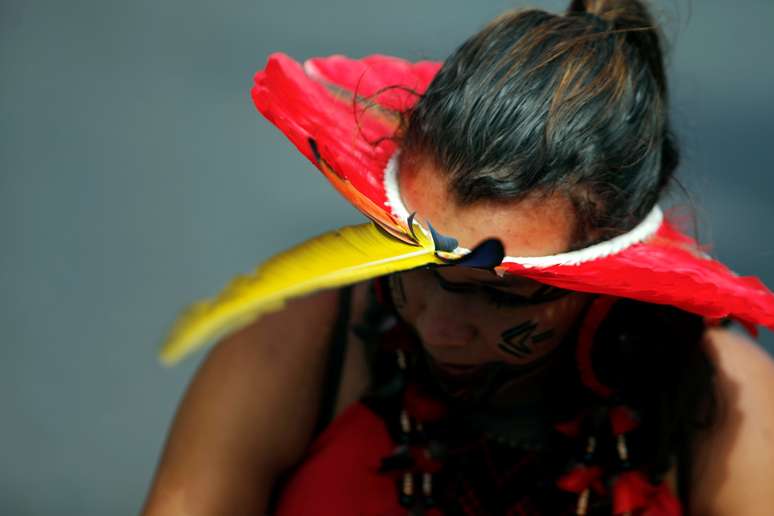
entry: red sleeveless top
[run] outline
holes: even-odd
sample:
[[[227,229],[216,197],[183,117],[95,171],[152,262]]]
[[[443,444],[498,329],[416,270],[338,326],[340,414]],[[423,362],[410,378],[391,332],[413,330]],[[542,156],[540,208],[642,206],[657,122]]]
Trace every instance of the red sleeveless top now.
[[[278,515],[396,516],[409,514],[450,515],[518,514],[524,516],[547,514],[623,514],[654,516],[680,516],[680,504],[663,482],[651,484],[644,475],[615,456],[616,441],[637,427],[622,407],[604,408],[605,433],[584,433],[574,424],[553,425],[558,439],[548,440],[547,449],[539,452],[512,443],[494,442],[491,436],[480,436],[449,447],[442,461],[436,461],[430,454],[433,423],[442,429],[450,425],[437,409],[442,403],[425,395],[424,384],[410,380],[423,377],[426,371],[404,366],[407,361],[401,345],[406,339],[405,326],[399,322],[390,330],[377,332],[380,349],[403,354],[399,361],[405,381],[402,389],[374,403],[373,398],[353,404],[329,424],[312,444],[303,462],[292,471],[277,498],[275,508]],[[566,467],[567,457],[575,457],[579,435],[582,457],[589,434],[597,444],[597,452],[585,451],[585,458],[575,459]],[[432,480],[433,494],[422,481]],[[408,356],[415,362],[416,354]]]
[[[360,402],[347,409],[328,426],[311,447],[305,461],[298,467],[282,491],[277,508],[277,516],[320,515],[358,516],[363,515],[397,516],[406,514],[406,509],[401,507],[396,496],[393,477],[379,473],[381,459],[391,453],[395,446],[381,418]]]

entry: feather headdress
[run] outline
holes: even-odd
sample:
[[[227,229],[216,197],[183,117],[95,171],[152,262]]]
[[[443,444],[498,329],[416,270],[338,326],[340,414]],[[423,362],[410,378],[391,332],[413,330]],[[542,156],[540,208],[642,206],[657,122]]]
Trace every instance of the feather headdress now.
[[[188,353],[217,337],[244,326],[261,314],[281,308],[286,300],[318,290],[342,286],[398,271],[407,270],[433,263],[443,263],[432,239],[418,223],[413,223],[411,230],[401,239],[385,233],[375,223],[347,227],[321,235],[273,257],[248,275],[238,276],[214,299],[202,301],[192,305],[180,316],[161,351],[161,360],[168,364],[174,363]]]
[[[270,55],[266,68],[256,74],[252,97],[259,111],[280,129],[323,174],[326,179],[350,202],[374,223],[330,232],[272,258],[251,275],[236,278],[217,298],[195,304],[179,318],[162,349],[162,359],[169,364],[218,336],[243,326],[265,311],[278,308],[287,299],[325,288],[342,286],[392,272],[450,260],[463,260],[469,251],[425,228],[411,217],[402,203],[397,180],[398,171],[397,149],[393,137],[400,124],[396,113],[410,109],[418,95],[424,92],[441,65],[436,62],[409,63],[398,58],[375,55],[357,61],[340,56],[312,59],[301,65],[284,54]],[[501,257],[495,270],[501,275],[516,274],[556,287],[672,305],[711,319],[733,317],[753,329],[759,324],[774,330],[774,294],[755,277],[741,277],[703,252],[695,241],[681,232],[656,207],[635,229],[621,236],[578,251],[543,257]]]

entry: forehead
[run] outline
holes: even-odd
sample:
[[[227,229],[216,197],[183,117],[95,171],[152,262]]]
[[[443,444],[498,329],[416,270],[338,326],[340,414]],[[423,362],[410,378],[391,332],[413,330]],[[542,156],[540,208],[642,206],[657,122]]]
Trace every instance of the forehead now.
[[[570,248],[574,225],[574,213],[570,201],[559,193],[548,197],[531,196],[517,202],[496,201],[479,201],[469,206],[460,206],[449,192],[447,182],[441,171],[426,163],[415,163],[407,160],[403,162],[397,176],[401,198],[409,213],[416,212],[419,220],[425,224],[429,223],[442,234],[457,239],[461,247],[471,249],[485,239],[495,237],[503,241],[507,256],[544,256],[565,252]]]

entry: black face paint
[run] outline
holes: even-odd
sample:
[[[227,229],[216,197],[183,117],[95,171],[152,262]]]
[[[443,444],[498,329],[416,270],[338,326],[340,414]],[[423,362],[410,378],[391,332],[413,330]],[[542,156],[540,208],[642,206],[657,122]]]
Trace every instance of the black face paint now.
[[[519,357],[525,357],[531,354],[533,350],[528,342],[534,331],[538,325],[532,321],[525,321],[518,325],[507,330],[501,334],[502,342],[498,343],[498,348],[512,355]]]
[[[392,300],[395,308],[399,310],[405,308],[407,301],[402,279],[399,275],[391,275],[389,278],[389,284]]]
[[[546,340],[550,339],[554,335],[554,331],[551,329],[549,329],[545,331],[532,337],[532,343],[537,344]]]
[[[536,335],[532,335],[539,325],[533,321],[529,320],[507,330],[501,334],[502,342],[498,343],[498,348],[505,352],[520,358],[526,357],[530,355],[534,352],[534,345],[542,342],[551,338],[554,333],[551,328]]]

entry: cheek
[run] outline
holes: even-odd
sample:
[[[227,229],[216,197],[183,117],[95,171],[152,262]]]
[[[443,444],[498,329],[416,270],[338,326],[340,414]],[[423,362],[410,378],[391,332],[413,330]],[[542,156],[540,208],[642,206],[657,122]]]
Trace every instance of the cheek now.
[[[479,321],[474,314],[479,306],[474,297],[443,291],[433,276],[421,270],[396,275],[391,278],[391,291],[396,308],[402,319],[412,326],[426,348],[445,349],[455,348],[454,353],[463,353],[460,348],[466,348],[465,354],[469,359],[480,346],[477,338]]]
[[[464,317],[453,317],[447,324],[464,320],[466,324],[475,326],[477,336],[466,356],[473,357],[482,362],[499,360],[515,364],[525,364],[537,359],[558,347],[569,332],[589,297],[583,294],[571,294],[552,303],[530,307],[508,308],[498,308],[483,300],[465,302]],[[448,294],[438,290],[434,279],[424,271],[418,270],[392,275],[389,280],[390,294],[401,318],[418,330],[423,339],[428,338],[433,342],[431,329],[427,323],[430,306],[436,313],[441,307],[454,305],[454,313],[459,313],[462,307],[455,305],[460,299],[454,294]],[[452,303],[444,296],[451,296]]]
[[[524,364],[541,357],[558,347],[570,331],[584,305],[583,299],[572,294],[548,305],[507,310],[491,311],[486,326],[486,341],[494,344],[490,349],[502,360],[512,363]]]

